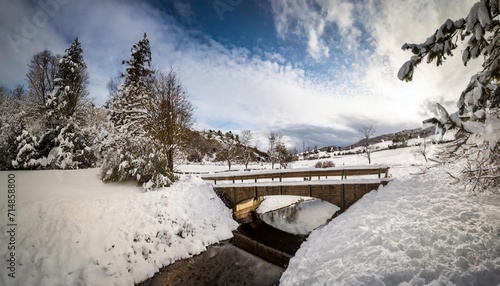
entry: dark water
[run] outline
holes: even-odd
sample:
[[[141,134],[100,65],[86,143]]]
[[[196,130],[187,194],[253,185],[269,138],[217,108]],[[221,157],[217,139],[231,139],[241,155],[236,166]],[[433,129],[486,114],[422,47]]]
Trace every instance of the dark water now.
[[[277,285],[285,268],[275,265],[236,247],[229,240],[220,244],[211,246],[203,253],[194,257],[178,261],[163,268],[152,277],[141,283],[135,284],[139,286],[182,285]],[[305,240],[307,236],[291,234],[275,228],[263,222],[254,215],[254,222],[238,226],[237,232],[255,241],[293,256]]]
[[[300,247],[301,244],[306,240],[307,236],[301,235],[291,234],[278,229],[271,226],[256,218],[254,218],[255,223],[243,224],[238,227],[238,232],[254,240],[272,248],[282,251],[289,254],[293,256]]]
[[[163,268],[151,278],[137,285],[141,286],[178,285],[182,286],[187,285],[191,286],[202,285],[261,285],[265,286],[278,285],[284,268],[276,266],[250,254],[236,247],[229,243],[211,246],[206,251],[201,254],[188,259],[178,261],[173,264]]]

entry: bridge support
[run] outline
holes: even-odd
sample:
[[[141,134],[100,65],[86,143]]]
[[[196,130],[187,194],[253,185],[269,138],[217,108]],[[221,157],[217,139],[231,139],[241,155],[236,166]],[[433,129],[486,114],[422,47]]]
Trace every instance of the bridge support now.
[[[219,196],[223,196],[230,204],[229,206],[234,210],[238,203],[251,199],[267,196],[282,195],[300,196],[317,198],[331,203],[339,207],[344,210],[353,204],[369,191],[376,190],[381,185],[385,185],[390,181],[386,180],[366,180],[365,182],[358,180],[351,182],[348,180],[340,181],[322,181],[322,184],[307,182],[297,182],[297,184],[283,183],[272,183],[265,185],[261,184],[253,185],[244,184],[228,185],[213,185],[214,189]]]

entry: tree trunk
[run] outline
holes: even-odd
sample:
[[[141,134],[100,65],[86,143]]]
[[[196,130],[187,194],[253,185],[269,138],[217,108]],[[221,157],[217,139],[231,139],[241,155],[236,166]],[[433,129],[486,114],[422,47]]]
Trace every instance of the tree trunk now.
[[[174,170],[174,159],[173,157],[174,151],[171,147],[168,151],[168,156],[167,160],[168,160],[167,164],[167,168],[169,172],[173,172]]]

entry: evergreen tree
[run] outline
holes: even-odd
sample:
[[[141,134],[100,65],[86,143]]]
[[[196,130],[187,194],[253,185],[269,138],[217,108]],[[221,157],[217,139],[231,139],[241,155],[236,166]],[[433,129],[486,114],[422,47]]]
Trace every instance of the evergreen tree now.
[[[294,161],[298,160],[298,157],[294,154],[292,149],[287,149],[284,143],[280,141],[277,145],[276,147],[276,151],[277,161],[279,163],[280,167],[285,169]]]
[[[86,129],[82,130],[77,127],[74,123],[69,123],[61,128],[57,128],[53,135],[57,134],[58,135],[51,140],[55,143],[55,147],[52,148],[47,156],[47,163],[51,168],[62,169],[75,169],[95,167],[97,160],[91,147],[92,145],[92,134],[89,134]]]
[[[37,148],[37,138],[30,135],[28,131],[25,128],[24,123],[13,134],[13,146],[17,146],[14,152],[14,157],[11,162],[12,168],[17,169],[35,169],[39,167],[38,155]]]
[[[107,142],[108,150],[102,169],[101,177],[104,182],[113,181],[136,180],[146,190],[156,187],[168,186],[175,178],[172,171],[167,169],[168,161],[167,152],[159,140],[147,131],[152,117],[148,114],[151,109],[152,95],[153,71],[150,67],[151,63],[151,54],[149,41],[145,33],[143,39],[132,47],[130,60],[122,62],[126,65],[123,82],[119,87],[110,104],[110,119],[113,126],[114,134],[108,137],[114,142]]]
[[[450,114],[438,103],[439,117],[428,119],[423,123],[434,123],[443,132],[450,130],[459,130],[457,139],[451,148],[449,154],[463,154],[468,160],[468,165],[464,171],[465,177],[472,187],[473,192],[477,189],[500,189],[500,144],[500,88],[499,84],[500,74],[500,5],[498,1],[483,0],[473,5],[467,17],[453,21],[449,19],[440,27],[423,44],[404,44],[402,49],[410,51],[415,55],[400,68],[398,75],[399,79],[408,81],[412,80],[415,67],[426,57],[428,64],[435,59],[438,66],[442,64],[447,56],[452,56],[452,51],[458,47],[456,43],[459,40],[463,41],[467,38],[466,46],[462,53],[462,60],[465,66],[471,59],[483,57],[483,70],[472,76],[470,81],[460,96],[458,102],[458,110]]]
[[[83,120],[78,120],[76,112],[85,109],[88,104],[86,101],[88,96],[87,87],[87,78],[86,65],[83,58],[83,51],[77,37],[65,52],[60,61],[56,79],[54,81],[54,88],[47,100],[47,120],[46,125],[47,129],[42,136],[38,145],[38,149],[41,157],[41,165],[45,168],[72,169],[79,168],[86,168],[95,166],[96,159],[89,147],[92,141],[89,134],[84,134],[83,129],[80,125],[79,121],[84,124]]]
[[[88,80],[88,75],[86,71],[87,67],[83,58],[83,51],[77,37],[59,61],[59,68],[57,73],[57,77],[54,81],[54,89],[50,94],[46,103],[48,111],[48,126],[52,128],[58,125],[66,123],[72,117],[88,96],[87,86]]]
[[[124,82],[119,88],[117,93],[112,101],[111,114],[111,120],[118,132],[133,135],[144,135],[145,131],[144,126],[148,117],[147,114],[148,98],[151,91],[152,76],[154,72],[151,68],[151,54],[149,41],[145,32],[144,38],[132,46],[131,53],[131,59],[122,63],[127,65],[125,74],[123,74]]]

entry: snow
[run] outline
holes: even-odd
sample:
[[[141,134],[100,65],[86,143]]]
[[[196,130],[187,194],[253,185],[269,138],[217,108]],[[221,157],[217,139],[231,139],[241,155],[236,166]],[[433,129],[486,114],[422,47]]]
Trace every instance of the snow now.
[[[16,279],[9,278],[7,267],[0,267],[0,285],[132,285],[153,275],[160,267],[202,252],[210,245],[230,237],[237,224],[231,217],[231,213],[216,196],[208,183],[193,175],[181,175],[181,180],[169,188],[145,193],[132,183],[104,184],[98,179],[98,169],[59,171],[16,171],[16,260]],[[471,196],[460,184],[456,184],[448,174],[458,175],[462,167],[460,162],[443,165],[425,161],[418,146],[373,152],[372,162],[390,167],[391,183],[369,193],[343,213],[325,225],[315,229],[298,251],[281,278],[280,285],[497,285],[500,280],[500,197],[487,195]],[[300,233],[315,218],[324,220],[329,214],[319,212],[326,203],[315,199],[290,207],[283,207],[298,201],[298,197],[277,198],[273,197],[264,200],[258,211],[263,218],[273,209],[282,208],[281,214],[299,209],[297,219],[303,214],[306,219],[304,223],[287,223],[287,216],[274,215],[274,223]],[[331,160],[339,167],[366,165],[367,158],[361,154],[294,162],[292,169],[311,168],[319,161]],[[7,207],[4,199],[7,195],[2,187],[0,205],[0,258],[7,259]],[[228,169],[225,165],[181,165],[181,171],[207,173]],[[427,148],[429,158],[441,145],[429,144]],[[9,172],[0,172],[0,185],[5,186]],[[487,128],[498,130],[496,122]],[[265,169],[270,166],[255,165],[252,167]]]
[[[500,198],[496,196],[475,197],[465,192],[462,186],[454,184],[447,172],[457,174],[460,169],[459,164],[442,166],[436,166],[419,161],[412,154],[412,147],[373,153],[375,162],[382,163],[398,162],[399,166],[392,166],[391,171],[395,178],[388,185],[366,195],[345,212],[320,229],[313,231],[306,242],[300,248],[280,280],[280,285],[499,285],[500,278]],[[422,174],[413,176],[420,167]]]
[[[177,260],[198,254],[206,250],[206,246],[231,237],[237,223],[231,218],[231,211],[224,206],[207,183],[193,176],[184,176],[170,188],[144,193],[141,188],[130,184],[104,184],[98,178],[99,169],[90,170],[13,172],[16,176],[17,188],[16,219],[16,252],[17,266],[15,279],[10,278],[6,267],[0,268],[0,285],[133,285],[150,277],[164,265],[170,264]],[[2,246],[8,241],[7,227],[4,220],[0,227],[0,239]],[[0,213],[6,218],[7,206],[3,198],[0,205]],[[8,172],[0,172],[1,185],[6,185]],[[0,255],[3,259],[8,257],[8,247],[1,247]],[[8,197],[2,190],[2,198]]]

